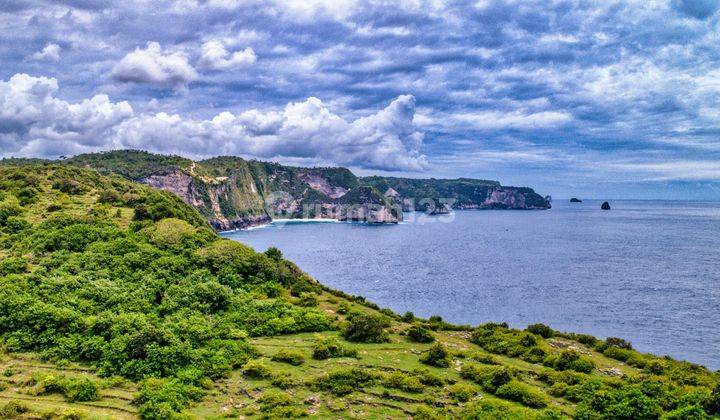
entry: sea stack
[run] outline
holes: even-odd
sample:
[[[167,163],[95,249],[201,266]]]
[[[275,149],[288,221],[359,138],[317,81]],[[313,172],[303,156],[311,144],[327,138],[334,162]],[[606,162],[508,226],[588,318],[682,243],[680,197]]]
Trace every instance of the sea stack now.
[[[611,208],[608,202],[606,201],[602,203],[601,208],[603,210],[610,210]]]
[[[583,201],[577,198],[573,197],[572,197],[570,200],[571,203],[580,203]]]

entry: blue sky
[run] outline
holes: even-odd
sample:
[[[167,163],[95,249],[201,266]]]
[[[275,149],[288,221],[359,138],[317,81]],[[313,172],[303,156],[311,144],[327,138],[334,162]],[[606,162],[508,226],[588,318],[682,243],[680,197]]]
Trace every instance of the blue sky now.
[[[134,148],[196,157],[230,154],[301,165],[343,165],[361,174],[378,173],[417,177],[473,177],[495,179],[509,185],[526,185],[556,197],[720,199],[720,38],[717,0],[578,1],[546,0],[405,1],[277,0],[97,0],[4,0],[0,6],[0,156],[55,156],[119,148]]]

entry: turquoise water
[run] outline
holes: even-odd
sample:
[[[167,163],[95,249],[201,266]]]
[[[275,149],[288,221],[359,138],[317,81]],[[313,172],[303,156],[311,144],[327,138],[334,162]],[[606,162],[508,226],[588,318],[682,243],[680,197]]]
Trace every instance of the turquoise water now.
[[[638,350],[698,362],[714,369],[720,368],[720,257],[720,203],[641,201],[614,201],[612,211],[600,211],[600,201],[586,201],[578,205],[557,200],[550,211],[459,211],[450,216],[427,216],[410,213],[403,224],[374,226],[355,223],[300,223],[278,224],[223,235],[262,250],[274,245],[309,274],[330,287],[358,295],[401,313],[409,310],[420,316],[440,315],[447,321],[464,324],[505,321],[515,328],[542,321],[559,330],[588,333],[601,337],[617,336],[629,339]]]

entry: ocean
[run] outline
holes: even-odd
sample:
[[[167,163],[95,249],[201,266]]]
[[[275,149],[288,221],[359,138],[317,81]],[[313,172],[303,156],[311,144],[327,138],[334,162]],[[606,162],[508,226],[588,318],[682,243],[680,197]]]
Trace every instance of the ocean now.
[[[521,329],[532,323],[543,322],[558,330],[591,334],[601,338],[615,336],[630,340],[637,350],[700,363],[712,369],[720,368],[720,231],[720,203],[663,201],[611,201],[612,211],[600,211],[601,201],[589,200],[576,204],[555,199],[552,209],[543,211],[467,210],[439,216],[405,213],[406,222],[395,225],[370,225],[359,223],[333,223],[283,222],[245,231],[229,232],[222,234],[261,251],[273,245],[313,277],[331,288],[360,296],[399,313],[411,311],[420,316],[439,315],[451,323],[475,325],[486,322],[506,322]]]

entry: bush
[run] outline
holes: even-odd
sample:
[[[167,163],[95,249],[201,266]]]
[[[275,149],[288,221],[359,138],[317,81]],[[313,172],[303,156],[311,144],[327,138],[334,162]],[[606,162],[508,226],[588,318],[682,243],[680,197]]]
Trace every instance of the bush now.
[[[419,378],[415,376],[408,375],[400,371],[394,371],[386,377],[383,383],[385,387],[397,389],[407,392],[414,393],[418,393],[423,391],[424,387]]]
[[[243,374],[251,378],[260,379],[267,379],[273,376],[273,372],[272,368],[262,361],[258,360],[251,360],[246,363],[243,367]]]
[[[203,391],[195,385],[184,383],[176,379],[151,378],[144,381],[141,386],[136,401],[139,405],[139,413],[144,419],[153,420],[162,420],[171,418],[175,418],[177,413],[192,402],[197,401],[204,395]]]
[[[52,184],[52,188],[60,191],[67,194],[73,195],[82,194],[85,190],[81,183],[73,179],[65,178],[56,181]]]
[[[20,206],[16,200],[8,200],[10,199],[0,202],[0,227],[6,226],[9,218],[22,215],[23,210]]]
[[[419,405],[416,410],[413,414],[412,420],[441,420],[445,418],[444,416],[441,417],[437,410],[427,405]]]
[[[408,323],[412,322],[415,320],[415,316],[413,312],[408,311],[403,314],[401,318],[402,321]]]
[[[507,367],[501,366],[480,366],[473,364],[466,364],[461,367],[460,377],[471,380],[481,386],[486,392],[495,393],[497,388],[510,382],[513,378],[513,373]]]
[[[271,360],[278,362],[286,363],[294,366],[298,366],[304,363],[304,358],[303,354],[297,351],[282,349],[272,356]]]
[[[608,337],[605,341],[605,345],[623,349],[632,350],[632,346],[631,343],[621,338],[615,337]]]
[[[450,355],[448,351],[440,343],[436,343],[436,344],[432,346],[426,351],[421,354],[420,358],[420,362],[428,365],[437,367],[446,368],[450,366]]]
[[[0,418],[7,419],[13,419],[19,417],[23,414],[29,411],[29,408],[23,403],[17,401],[11,400],[5,404],[0,407]]]
[[[342,301],[338,304],[337,311],[337,313],[342,314],[346,314],[348,313],[350,309],[350,305],[346,302]]]
[[[538,335],[544,338],[548,338],[553,337],[554,331],[548,326],[544,324],[539,323],[529,325],[526,329],[530,333]]]
[[[311,385],[317,389],[327,391],[339,396],[346,395],[358,390],[375,382],[376,378],[373,374],[366,371],[360,368],[349,368],[335,371],[321,376],[312,381]]]
[[[463,382],[459,382],[449,387],[449,393],[451,397],[455,400],[459,402],[467,402],[477,395],[478,395],[479,391],[476,386]]]
[[[478,362],[485,364],[492,365],[496,365],[500,364],[496,358],[491,355],[487,354],[477,353],[472,356],[472,359]]]
[[[542,362],[547,366],[552,367],[557,370],[561,371],[568,370],[572,370],[584,373],[590,373],[595,367],[594,362],[590,359],[573,350],[563,350],[560,354],[549,356]]]
[[[423,385],[427,386],[436,387],[443,386],[444,382],[442,378],[431,373],[428,369],[423,368],[421,369],[416,369],[412,371],[413,376],[417,377]]]
[[[548,400],[545,395],[527,385],[515,380],[513,380],[497,388],[495,395],[502,398],[517,402],[532,408],[542,408],[548,406]]]
[[[277,407],[291,405],[292,403],[292,397],[285,392],[279,391],[270,390],[263,393],[257,400],[260,405],[260,409],[265,412],[269,411]]]
[[[431,332],[427,329],[416,325],[412,325],[409,329],[407,333],[409,339],[414,342],[421,343],[432,343],[435,339]]]
[[[319,339],[314,342],[312,352],[312,358],[318,360],[324,360],[330,358],[348,357],[357,358],[357,350],[346,347],[341,344],[336,340],[331,338],[327,338],[325,339]]]
[[[79,402],[94,401],[99,399],[98,388],[96,384],[87,378],[76,379],[74,378],[69,381],[65,386],[65,391],[64,393],[69,402]]]
[[[384,329],[383,320],[378,316],[372,314],[357,313],[349,315],[349,323],[343,333],[343,337],[347,340],[352,342],[373,343],[380,343],[389,341],[389,337],[387,333]]]
[[[299,297],[298,301],[298,305],[300,306],[307,307],[313,307],[318,306],[318,301],[316,296],[312,293],[302,292]]]
[[[632,388],[623,388],[615,390],[595,392],[593,395],[578,406],[577,417],[583,419],[593,419],[597,418],[608,419],[655,419],[659,418],[662,412],[658,402],[646,395],[638,389]]]

